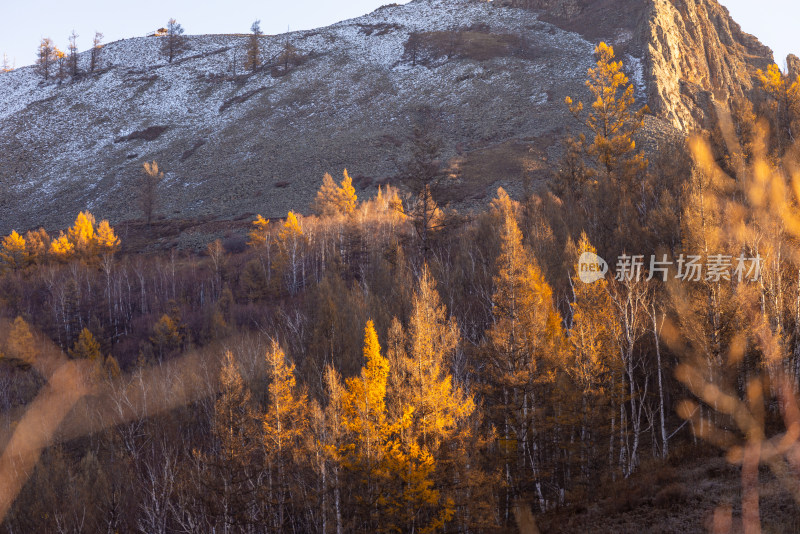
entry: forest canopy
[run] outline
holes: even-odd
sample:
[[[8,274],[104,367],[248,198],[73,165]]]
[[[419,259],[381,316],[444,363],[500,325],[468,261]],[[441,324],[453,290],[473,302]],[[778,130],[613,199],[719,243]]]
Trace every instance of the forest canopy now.
[[[742,475],[741,521],[750,526],[759,524],[759,471],[768,469],[792,499],[797,499],[800,362],[800,221],[797,217],[800,186],[800,80],[791,80],[774,67],[761,74],[758,97],[733,103],[712,131],[663,143],[658,153],[645,153],[638,141],[646,113],[612,47],[601,43],[586,80],[593,102],[565,101],[576,120],[562,142],[563,156],[547,187],[517,195],[498,187],[485,210],[458,214],[441,193],[448,186],[433,139],[416,134],[406,180],[370,195],[357,189],[346,169],[339,184],[327,173],[306,217],[297,209],[276,220],[254,216],[240,250],[214,239],[201,251],[124,252],[115,228],[86,211],[56,237],[43,230],[13,231],[0,242],[0,442],[0,519],[8,531],[209,532],[506,532],[533,518],[557,532],[564,517],[650,469],[697,455],[723,455]],[[683,502],[690,489],[675,487],[651,502]],[[145,208],[141,226],[152,232],[152,211]],[[583,267],[600,274],[587,283]],[[26,435],[34,418],[41,430]],[[147,176],[160,177],[155,161]]]

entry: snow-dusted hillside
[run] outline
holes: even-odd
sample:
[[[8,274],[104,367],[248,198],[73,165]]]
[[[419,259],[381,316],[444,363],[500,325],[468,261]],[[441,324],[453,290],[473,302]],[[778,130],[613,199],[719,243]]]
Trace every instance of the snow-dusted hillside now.
[[[163,214],[172,217],[212,215],[223,218],[251,211],[279,217],[289,209],[305,211],[325,171],[338,176],[346,166],[366,189],[394,176],[407,148],[405,143],[421,108],[432,108],[441,119],[448,152],[479,150],[514,139],[521,140],[556,132],[562,127],[564,92],[579,91],[591,58],[592,44],[578,36],[538,21],[535,12],[494,7],[489,3],[466,0],[418,0],[402,6],[384,7],[368,15],[321,29],[263,38],[264,58],[277,58],[287,39],[307,58],[284,76],[267,70],[236,79],[231,76],[235,53],[240,74],[247,36],[189,36],[190,49],[170,65],[160,53],[160,37],[141,37],[111,43],[102,48],[102,73],[63,83],[45,82],[29,67],[0,75],[0,181],[9,191],[0,214],[0,229],[63,225],[84,207],[113,220],[136,217],[135,184],[143,162],[155,160],[166,173]],[[478,29],[476,34],[514,36],[519,49],[484,59],[438,57],[413,64],[404,52],[410,33]],[[126,136],[156,126],[167,128],[157,139],[120,141]],[[495,187],[496,177],[488,177],[479,194]],[[83,53],[80,62],[88,64],[88,53]]]
[[[87,209],[113,221],[138,217],[135,189],[143,162],[156,160],[164,172],[162,215],[177,218],[204,216],[227,218],[249,213],[283,217],[290,208],[305,212],[326,171],[338,176],[347,167],[361,189],[370,192],[379,182],[392,181],[408,151],[408,140],[416,120],[427,110],[437,118],[454,179],[453,198],[465,205],[490,193],[499,185],[518,189],[523,173],[543,178],[558,151],[553,148],[571,120],[564,104],[565,95],[585,97],[584,82],[595,42],[546,22],[538,11],[496,6],[481,0],[416,0],[401,6],[386,6],[364,16],[320,29],[262,38],[263,56],[274,63],[288,40],[304,56],[302,63],[285,74],[277,67],[242,76],[247,35],[189,36],[190,49],[169,65],[160,52],[161,37],[141,37],[110,43],[102,48],[100,72],[61,84],[43,81],[30,66],[0,76],[0,232],[40,225],[59,227],[70,221],[78,210]],[[620,46],[621,55],[642,98],[653,93],[644,47],[628,46],[635,28],[607,37]],[[408,51],[411,34],[423,39],[415,61]],[[82,66],[89,64],[87,51],[81,55]],[[476,164],[490,159],[498,165]],[[235,59],[239,76],[232,76]]]

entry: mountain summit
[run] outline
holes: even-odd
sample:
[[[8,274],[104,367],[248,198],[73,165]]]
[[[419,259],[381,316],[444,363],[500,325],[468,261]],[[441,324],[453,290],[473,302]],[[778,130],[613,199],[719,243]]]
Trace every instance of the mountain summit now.
[[[454,184],[450,191],[453,200],[467,206],[476,203],[499,185],[519,191],[523,176],[543,181],[559,155],[558,141],[573,123],[564,102],[565,95],[586,99],[585,79],[595,45],[603,39],[614,46],[637,90],[637,98],[653,110],[645,133],[687,132],[712,122],[715,107],[753,90],[753,74],[773,62],[772,51],[742,31],[723,7],[713,0],[415,0],[407,4],[385,6],[368,15],[315,30],[260,38],[265,67],[252,74],[242,71],[248,35],[188,36],[188,49],[171,63],[161,54],[160,35],[113,42],[102,48],[100,71],[60,83],[42,80],[31,66],[0,74],[0,232],[37,226],[62,227],[82,208],[113,221],[140,217],[134,199],[143,163],[156,160],[166,174],[161,186],[162,214],[169,218],[235,218],[258,212],[270,217],[284,216],[289,209],[303,209],[311,202],[325,172],[337,175],[346,167],[362,192],[385,182],[397,182],[398,168],[407,156],[409,136],[422,117],[435,117]],[[89,52],[80,55],[81,69],[89,64]]]

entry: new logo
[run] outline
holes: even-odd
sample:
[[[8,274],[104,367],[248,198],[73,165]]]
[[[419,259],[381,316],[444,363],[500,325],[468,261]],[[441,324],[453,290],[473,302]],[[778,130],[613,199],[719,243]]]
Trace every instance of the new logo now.
[[[584,252],[580,257],[578,263],[578,274],[580,279],[583,283],[590,284],[602,279],[604,279],[609,269],[608,263],[596,254],[591,252]]]

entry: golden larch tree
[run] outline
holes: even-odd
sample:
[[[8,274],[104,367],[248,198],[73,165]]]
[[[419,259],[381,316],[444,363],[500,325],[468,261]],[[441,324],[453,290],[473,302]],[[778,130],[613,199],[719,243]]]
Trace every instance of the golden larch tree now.
[[[257,506],[257,478],[260,450],[259,416],[253,406],[251,395],[238,369],[232,352],[226,351],[219,375],[219,393],[215,403],[211,430],[216,442],[213,453],[205,454],[198,451],[193,452],[207,467],[203,474],[203,487],[209,491],[203,493],[203,500],[210,513],[221,525],[223,529],[242,527],[252,522]]]
[[[15,231],[13,231],[2,240],[2,248],[0,248],[0,262],[4,269],[15,271],[25,266],[28,261],[29,257],[25,239]]]
[[[386,396],[389,367],[388,361],[381,353],[374,325],[370,319],[365,328],[363,353],[364,365],[359,376],[348,379],[342,398],[342,422],[346,431],[346,436],[340,452],[342,463],[353,485],[353,501],[357,508],[356,520],[368,528],[376,529],[383,523],[379,517],[386,505],[384,490],[388,476],[385,470],[385,452],[390,433],[386,409]]]
[[[281,230],[277,237],[279,256],[279,271],[284,273],[289,291],[292,294],[296,293],[300,288],[304,280],[303,261],[303,253],[306,240],[303,230],[297,217],[293,212],[289,212]]]
[[[49,251],[52,256],[59,260],[63,261],[71,258],[75,251],[74,245],[70,240],[68,236],[61,232],[57,238],[51,241]]]
[[[139,203],[148,226],[151,224],[153,215],[157,207],[158,201],[157,189],[159,184],[164,179],[164,172],[160,171],[156,161],[143,163],[139,195]]]
[[[569,142],[569,151],[581,153],[588,164],[584,170],[577,167],[567,174],[579,179],[585,174],[593,179],[584,184],[562,184],[562,188],[576,192],[589,186],[589,190],[582,192],[582,199],[593,231],[604,238],[599,245],[603,254],[620,243],[627,243],[638,236],[644,215],[636,201],[642,197],[648,163],[642,152],[637,146],[634,137],[644,123],[644,116],[649,110],[646,106],[634,111],[635,99],[633,87],[623,70],[622,61],[614,61],[614,51],[612,47],[602,42],[595,48],[596,66],[588,70],[587,86],[594,99],[588,114],[584,116],[582,102],[574,103],[571,97],[565,98],[569,109],[588,132],[589,140],[584,132],[576,139]]]
[[[545,469],[543,455],[540,450],[551,427],[543,416],[545,399],[551,405],[557,402],[551,395],[563,349],[563,334],[560,317],[554,305],[552,291],[536,261],[523,244],[523,237],[516,220],[514,203],[501,188],[494,204],[501,217],[501,252],[497,259],[497,273],[494,279],[493,311],[494,323],[487,333],[489,342],[485,350],[486,383],[484,387],[490,406],[489,417],[497,431],[507,486],[513,498],[538,499],[541,508],[546,507],[547,497],[543,489]],[[510,500],[506,500],[504,516],[509,517]]]
[[[424,265],[412,301],[412,309],[406,333],[397,319],[391,324],[387,354],[395,364],[389,378],[391,389],[391,414],[400,422],[389,459],[397,465],[406,465],[408,480],[404,481],[402,497],[403,508],[396,511],[403,529],[434,530],[452,520],[456,505],[461,503],[461,496],[474,494],[471,484],[475,481],[466,471],[471,455],[479,452],[468,450],[468,444],[473,437],[469,422],[475,410],[474,400],[454,380],[452,374],[453,363],[460,341],[460,334],[453,318],[449,318],[435,286],[435,279]]]
[[[35,341],[29,325],[22,317],[18,316],[13,323],[7,339],[7,347],[8,355],[18,359],[28,365],[32,365],[35,361],[38,351],[35,345]]]
[[[93,247],[95,232],[95,217],[87,211],[79,213],[72,227],[69,228],[67,234],[69,240],[73,245],[75,251],[80,254],[84,255],[90,253]]]
[[[589,79],[585,82],[594,99],[591,105],[591,110],[585,120],[581,114],[584,106],[582,102],[574,103],[572,97],[566,97],[566,102],[573,114],[577,116],[590,132],[593,137],[591,142],[582,140],[587,151],[606,171],[610,175],[624,164],[634,167],[642,167],[647,164],[641,153],[637,151],[634,136],[643,123],[643,116],[650,110],[645,106],[636,111],[631,110],[635,103],[634,87],[624,72],[622,61],[614,61],[614,48],[602,42],[594,49],[597,60],[595,67],[588,70]]]
[[[79,335],[78,339],[70,350],[69,355],[74,359],[86,359],[95,362],[102,363],[103,360],[99,343],[88,329],[84,328]]]
[[[167,314],[163,314],[153,327],[150,341],[159,361],[161,361],[167,356],[180,348],[184,340],[178,319]]]
[[[260,213],[252,223],[250,231],[248,233],[248,246],[258,249],[266,246],[269,240],[269,220],[264,218]]]
[[[348,172],[345,168],[341,183],[337,185],[330,174],[326,173],[323,178],[323,183],[317,194],[314,204],[314,209],[317,214],[321,216],[347,215],[351,214],[355,211],[358,204],[357,196]]]
[[[772,64],[765,73],[759,69],[757,73],[762,88],[772,99],[776,108],[778,127],[785,136],[781,135],[781,139],[786,139],[786,143],[793,142],[798,131],[800,118],[800,74],[793,80],[788,74],[784,74],[776,64]]]
[[[292,514],[293,496],[298,489],[295,479],[305,451],[303,446],[309,427],[308,401],[305,393],[296,382],[294,365],[287,362],[285,354],[277,341],[273,340],[266,356],[268,387],[268,403],[262,419],[263,433],[263,444],[266,460],[266,467],[269,474],[269,482],[264,489],[266,502],[270,510],[269,522],[278,531],[284,529]]]
[[[37,230],[31,230],[25,233],[26,248],[32,261],[40,263],[44,261],[48,253],[49,253],[51,240],[48,234],[42,227]]]
[[[609,292],[608,281],[601,279],[590,284],[584,283],[578,275],[578,259],[582,253],[597,253],[584,231],[576,245],[572,242],[568,245],[567,256],[573,258],[575,270],[571,278],[572,300],[570,304],[571,322],[567,341],[569,352],[564,368],[581,397],[577,415],[580,439],[578,443],[577,465],[583,484],[591,483],[593,474],[604,468],[612,468],[616,440],[614,433],[621,423],[618,419],[620,405],[624,400],[623,368],[615,342],[619,333],[619,325],[615,318],[614,305]],[[600,443],[609,443],[605,451]]]
[[[102,220],[96,229],[94,236],[94,244],[100,254],[113,254],[118,248],[120,244],[120,240],[107,220]]]

